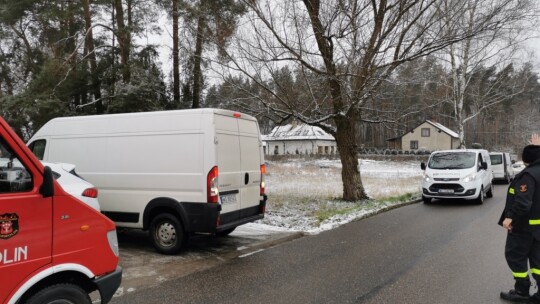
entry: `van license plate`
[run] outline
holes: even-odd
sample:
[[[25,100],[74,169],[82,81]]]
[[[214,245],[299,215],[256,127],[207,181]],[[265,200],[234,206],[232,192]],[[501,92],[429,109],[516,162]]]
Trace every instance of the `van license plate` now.
[[[439,193],[454,193],[454,190],[452,189],[439,189]]]
[[[228,194],[230,195],[226,195],[220,196],[222,204],[235,204],[236,202],[236,194]]]

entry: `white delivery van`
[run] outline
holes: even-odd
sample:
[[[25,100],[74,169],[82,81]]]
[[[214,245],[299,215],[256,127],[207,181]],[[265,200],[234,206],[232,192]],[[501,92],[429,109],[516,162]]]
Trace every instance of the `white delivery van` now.
[[[493,180],[501,180],[508,184],[512,180],[514,179],[515,174],[512,165],[510,154],[505,152],[489,152],[492,166],[493,174]]]
[[[78,174],[96,186],[100,192],[101,211],[121,227],[149,230],[154,246],[158,252],[169,254],[178,252],[190,233],[200,232],[227,235],[239,225],[263,218],[266,204],[263,176],[265,171],[261,139],[257,120],[249,115],[226,110],[212,109],[181,110],[56,118],[45,124],[27,143],[39,159],[50,162],[64,162],[76,164]]]
[[[433,152],[430,156],[427,165],[422,162],[421,167],[424,171],[424,175],[422,183],[422,196],[424,203],[430,203],[434,198],[445,199],[461,199],[472,200],[481,205],[484,201],[484,197],[493,197],[492,181],[493,177],[489,155],[486,150],[478,149],[468,149],[466,150],[449,150]]]

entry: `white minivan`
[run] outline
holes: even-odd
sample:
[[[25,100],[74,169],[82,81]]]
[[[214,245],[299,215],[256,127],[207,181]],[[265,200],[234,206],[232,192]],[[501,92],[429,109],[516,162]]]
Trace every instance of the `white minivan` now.
[[[484,201],[484,197],[493,197],[492,181],[493,177],[490,159],[488,152],[482,149],[466,149],[462,150],[449,150],[433,152],[430,156],[427,164],[422,163],[421,167],[424,172],[422,184],[422,196],[424,203],[431,203],[432,199],[461,199],[472,200],[481,205]]]
[[[100,192],[100,205],[102,213],[113,219],[118,227],[149,230],[153,244],[158,252],[169,254],[178,253],[190,234],[198,232],[226,235],[232,232],[237,226],[263,218],[266,204],[263,176],[265,170],[262,146],[258,123],[254,117],[241,113],[217,109],[182,110],[55,118],[48,122],[29,140],[28,145],[38,158],[50,162],[64,162],[76,165],[78,174],[96,186]]]
[[[493,174],[493,180],[501,180],[508,184],[513,180],[515,175],[511,161],[510,154],[505,152],[489,152],[492,166]]]

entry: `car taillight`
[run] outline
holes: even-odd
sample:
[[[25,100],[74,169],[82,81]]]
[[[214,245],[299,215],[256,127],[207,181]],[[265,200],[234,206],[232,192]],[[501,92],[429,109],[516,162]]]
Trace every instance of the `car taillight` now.
[[[97,198],[98,196],[98,189],[96,188],[88,188],[83,191],[82,196],[94,198]]]
[[[219,201],[218,179],[218,167],[214,166],[209,172],[207,176],[207,202],[210,203],[218,203]]]
[[[264,195],[265,193],[265,187],[264,176],[266,173],[266,168],[264,164],[260,165],[261,180],[260,187],[260,195]]]

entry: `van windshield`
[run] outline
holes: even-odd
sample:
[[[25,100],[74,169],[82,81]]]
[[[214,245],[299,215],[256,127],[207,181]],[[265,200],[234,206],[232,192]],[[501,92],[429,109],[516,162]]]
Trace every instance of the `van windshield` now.
[[[475,166],[476,154],[472,152],[442,152],[433,154],[429,160],[428,167],[434,169],[462,169],[471,168]]]
[[[490,157],[492,165],[498,165],[503,163],[502,159],[502,155],[498,154],[499,155],[490,155]]]

